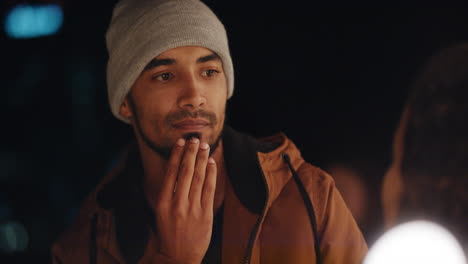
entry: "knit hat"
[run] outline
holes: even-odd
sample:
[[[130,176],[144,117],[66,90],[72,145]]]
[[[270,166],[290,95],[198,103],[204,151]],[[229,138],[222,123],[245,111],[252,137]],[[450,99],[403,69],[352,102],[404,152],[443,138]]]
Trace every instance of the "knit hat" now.
[[[106,35],[106,41],[109,57],[107,68],[107,75],[108,97],[112,113],[119,119],[127,123],[131,122],[119,114],[120,107],[133,84],[150,61],[162,53],[173,48],[185,46],[199,46],[207,48],[214,52],[221,58],[227,82],[228,98],[232,96],[234,88],[234,81],[233,66],[229,50],[227,36],[224,26],[213,12],[199,0],[122,0],[115,6],[111,22]]]

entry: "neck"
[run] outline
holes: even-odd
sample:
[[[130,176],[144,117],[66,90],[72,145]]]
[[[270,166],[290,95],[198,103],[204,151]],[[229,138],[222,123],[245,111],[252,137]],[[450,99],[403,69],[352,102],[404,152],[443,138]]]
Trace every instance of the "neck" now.
[[[141,156],[144,174],[144,187],[145,196],[150,205],[154,205],[161,190],[165,175],[167,169],[168,161],[160,155],[149,148],[145,143],[138,140],[138,144]],[[217,169],[217,179],[215,195],[214,207],[215,213],[221,206],[224,199],[224,192],[226,176],[226,172],[224,164],[223,149],[222,139],[219,144],[211,156],[216,161]]]

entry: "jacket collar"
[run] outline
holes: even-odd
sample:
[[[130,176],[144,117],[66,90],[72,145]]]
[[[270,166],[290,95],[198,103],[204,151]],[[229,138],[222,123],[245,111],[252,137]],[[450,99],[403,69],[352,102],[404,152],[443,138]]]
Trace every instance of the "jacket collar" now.
[[[231,127],[226,127],[223,136],[224,160],[228,177],[236,195],[243,205],[253,213],[260,214],[266,202],[267,196],[267,187],[257,154],[259,152],[268,152],[273,150],[277,146],[268,142],[261,142],[247,135],[236,132]]]
[[[283,133],[259,140],[247,135],[237,132],[228,126],[224,132],[223,142],[224,154],[224,159],[228,176],[231,184],[237,197],[246,208],[251,212],[255,214],[260,214],[265,207],[267,207],[273,203],[281,192],[286,183],[291,179],[292,175],[290,170],[283,158],[283,154],[288,154],[290,158],[293,169],[297,171],[304,162],[300,152],[292,141],[287,138]]]

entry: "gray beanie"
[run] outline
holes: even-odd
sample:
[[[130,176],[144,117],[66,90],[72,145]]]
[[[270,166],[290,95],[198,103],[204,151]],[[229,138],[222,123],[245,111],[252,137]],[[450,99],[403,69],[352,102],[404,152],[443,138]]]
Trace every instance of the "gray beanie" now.
[[[106,41],[109,57],[107,68],[107,80],[109,103],[114,116],[129,124],[129,120],[119,114],[120,107],[134,83],[149,62],[162,53],[173,48],[185,46],[199,46],[207,48],[216,53],[221,58],[227,82],[228,98],[232,96],[234,88],[234,81],[233,66],[229,50],[227,35],[223,25],[212,11],[204,4],[198,0],[122,0],[115,6],[111,22],[106,35]]]

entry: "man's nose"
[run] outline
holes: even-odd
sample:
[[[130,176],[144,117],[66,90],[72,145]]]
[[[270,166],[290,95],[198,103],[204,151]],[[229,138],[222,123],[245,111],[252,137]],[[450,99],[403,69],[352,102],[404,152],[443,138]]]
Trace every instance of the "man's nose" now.
[[[185,79],[182,85],[181,92],[178,103],[180,108],[184,108],[192,111],[196,111],[203,107],[206,103],[206,98],[203,93],[203,87],[202,83],[193,76],[189,76],[185,78]]]

